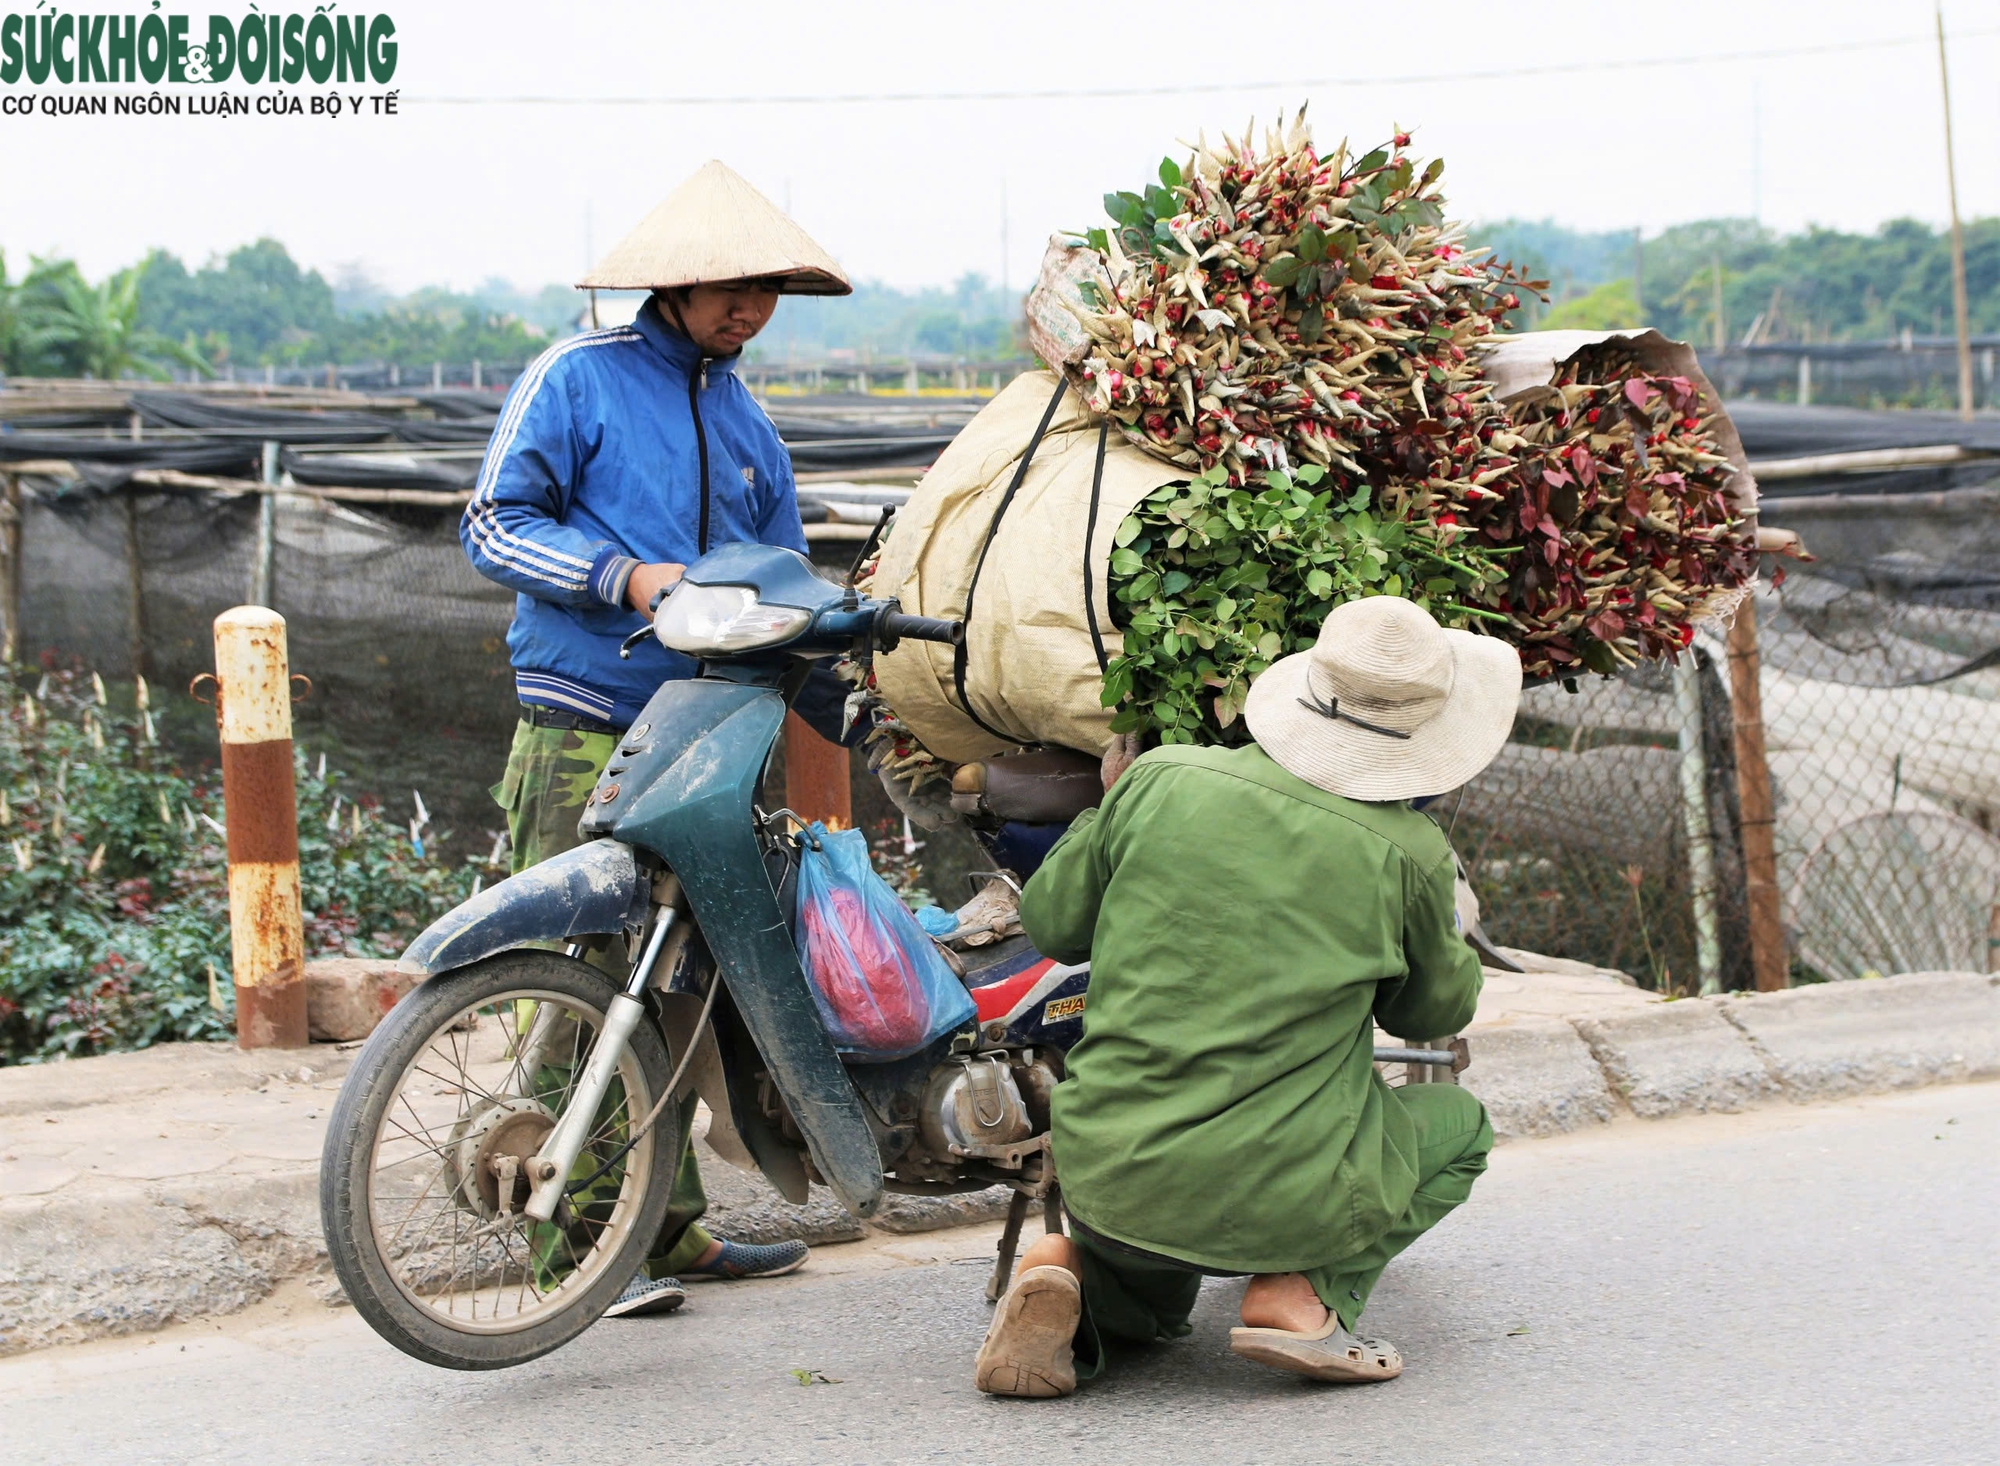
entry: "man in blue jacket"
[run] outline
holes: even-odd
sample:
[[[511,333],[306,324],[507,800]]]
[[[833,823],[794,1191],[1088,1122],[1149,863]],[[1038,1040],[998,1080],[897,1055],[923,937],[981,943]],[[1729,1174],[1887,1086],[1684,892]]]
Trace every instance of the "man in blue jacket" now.
[[[545,352],[514,385],[491,441],[459,534],[475,569],[519,593],[508,640],[521,716],[497,799],[507,813],[516,872],[578,844],[577,821],[620,736],[663,681],[693,675],[696,664],[648,638],[623,661],[618,648],[694,559],[722,544],[747,540],[806,550],[789,456],[774,427],[736,373],[741,349],[770,320],[780,294],[847,294],[852,289],[836,262],[737,174],[711,160],[610,252],[582,285],[654,292],[630,326],[584,333]],[[685,1300],[681,1279],[738,1278],[790,1272],[807,1260],[803,1242],[752,1246],[714,1238],[698,1225],[706,1199],[691,1147],[683,1156],[665,1226],[646,1264],[608,1314],[669,1312]]]

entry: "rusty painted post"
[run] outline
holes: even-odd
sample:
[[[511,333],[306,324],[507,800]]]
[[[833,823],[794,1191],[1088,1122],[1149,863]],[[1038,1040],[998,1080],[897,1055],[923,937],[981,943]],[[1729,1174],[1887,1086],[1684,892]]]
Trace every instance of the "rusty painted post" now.
[[[788,713],[785,722],[785,781],[787,806],[803,820],[823,820],[831,827],[852,827],[853,821],[848,750],[824,739],[794,713]]]
[[[288,659],[284,618],[264,607],[240,606],[215,618],[214,642],[227,838],[229,900],[239,1045],[243,1048],[302,1047],[308,1043]]]
[[[1776,858],[1774,800],[1761,707],[1761,671],[1754,592],[1744,596],[1737,609],[1727,640],[1740,827],[1754,980],[1758,991],[1777,991],[1789,986],[1789,960],[1786,950]]]

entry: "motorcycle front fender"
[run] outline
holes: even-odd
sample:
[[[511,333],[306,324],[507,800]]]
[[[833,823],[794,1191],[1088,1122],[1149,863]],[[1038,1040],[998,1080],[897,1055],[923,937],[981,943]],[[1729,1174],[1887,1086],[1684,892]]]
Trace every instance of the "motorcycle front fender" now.
[[[881,1154],[862,1102],[824,1029],[764,860],[753,809],[754,793],[786,713],[783,696],[771,688],[705,678],[667,684],[648,705],[629,736],[621,775],[608,774],[583,829],[611,818],[616,837],[660,854],[681,883],[741,1019],[809,1148],[815,1166],[848,1210],[864,1218],[874,1213],[883,1193]]]
[[[533,941],[555,941],[638,928],[646,921],[650,891],[629,844],[600,838],[543,861],[484,890],[431,925],[408,948],[398,963],[403,970],[433,975]]]

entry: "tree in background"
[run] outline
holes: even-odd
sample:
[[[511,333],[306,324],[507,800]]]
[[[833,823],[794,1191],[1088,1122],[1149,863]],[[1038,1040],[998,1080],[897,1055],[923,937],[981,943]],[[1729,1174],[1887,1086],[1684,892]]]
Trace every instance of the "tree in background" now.
[[[32,259],[26,277],[13,283],[0,259],[0,371],[38,376],[80,371],[85,339],[109,339],[87,320],[191,347],[209,366],[393,363],[421,379],[434,361],[517,367],[588,321],[587,297],[560,284],[529,291],[493,278],[467,293],[432,286],[399,296],[354,265],[340,271],[338,286],[297,263],[280,242],[266,237],[193,270],[164,250],[112,279],[137,285],[137,319],[116,327],[112,281],[94,303],[77,292],[91,290],[69,261]],[[1729,341],[1785,342],[1892,338],[1905,328],[1927,335],[1948,333],[1951,317],[1949,250],[1946,234],[1913,220],[1891,221],[1869,235],[1817,229],[1782,236],[1749,220],[1719,219],[1681,224],[1643,241],[1642,278],[1635,278],[1634,231],[1574,231],[1548,221],[1505,220],[1472,227],[1471,239],[1550,283],[1551,304],[1530,300],[1510,317],[1509,327],[1649,325],[1707,348],[1716,340],[1715,280],[1722,279],[1721,324]],[[849,298],[788,297],[749,353],[754,362],[843,357],[892,362],[915,354],[975,361],[1018,359],[1025,354],[1022,294],[968,272],[951,287],[905,290],[863,281]],[[2000,333],[2000,219],[1981,219],[1965,227],[1973,330]],[[61,333],[28,341],[24,323],[31,308],[74,317]],[[159,362],[192,359],[149,348],[136,355]]]
[[[18,319],[15,304],[16,291],[9,276],[4,250],[0,250],[0,376],[15,371],[15,344],[18,332]]]
[[[960,356],[972,360],[1013,358],[1023,354],[1026,346],[1016,338],[1023,318],[1024,294],[997,287],[977,273],[966,273],[952,287],[905,291],[874,282],[860,282],[849,297],[782,296],[775,318],[749,350],[753,360],[782,361],[791,356],[810,359],[838,350],[875,358],[898,358],[913,354]]]
[[[265,237],[191,273],[172,253],[156,250],[150,255],[141,294],[142,317],[153,330],[178,340],[212,338],[224,355],[218,365],[230,360],[246,362],[281,361],[332,329],[337,322],[332,289],[317,271],[302,270],[280,242]]]
[[[1723,281],[1721,319],[1727,340],[1739,344],[1753,327],[1760,342],[1887,339],[1906,328],[1925,336],[1949,334],[1952,309],[1948,234],[1911,219],[1890,221],[1869,235],[1815,228],[1784,236],[1747,219],[1713,219],[1677,225],[1643,241],[1643,277],[1634,293],[1647,324],[1706,348],[1716,339],[1715,279]],[[1619,278],[1633,286],[1635,263],[1631,231],[1585,234],[1546,222],[1506,220],[1472,229],[1472,238],[1549,281],[1556,309]],[[1966,224],[1967,271],[1974,332],[2000,332],[2000,219],[1980,219]],[[1553,324],[1549,311],[1524,308],[1511,323],[1516,330]]]
[[[145,263],[118,272],[92,287],[71,262],[37,262],[18,293],[16,335],[19,353],[27,362],[47,365],[56,374],[112,381],[135,375],[163,381],[171,377],[170,366],[208,374],[210,369],[198,351],[141,324],[140,290],[147,268]]]
[[[1575,329],[1596,330],[1628,329],[1644,325],[1644,320],[1630,277],[1606,282],[1587,294],[1569,300],[1542,315],[1534,326],[1539,330]]]

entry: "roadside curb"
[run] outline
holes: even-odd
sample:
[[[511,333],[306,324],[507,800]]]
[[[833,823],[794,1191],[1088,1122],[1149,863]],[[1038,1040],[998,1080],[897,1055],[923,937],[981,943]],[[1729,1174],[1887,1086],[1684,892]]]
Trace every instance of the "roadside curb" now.
[[[1462,1086],[1485,1104],[1497,1135],[1503,1138],[1545,1137],[1611,1121],[1617,1105],[1600,1066],[1572,1023],[1564,1019],[1535,1017],[1467,1031],[1474,1061],[1459,1078]]]
[[[1509,1018],[1468,1029],[1474,1060],[1461,1082],[1485,1103],[1500,1139],[1549,1136],[1608,1123],[1622,1113],[1645,1119],[1744,1109],[1776,1103],[1806,1103],[1930,1085],[2000,1077],[2000,974],[1925,972],[1761,994],[1745,993],[1665,1002],[1619,1012],[1562,1018]]]

